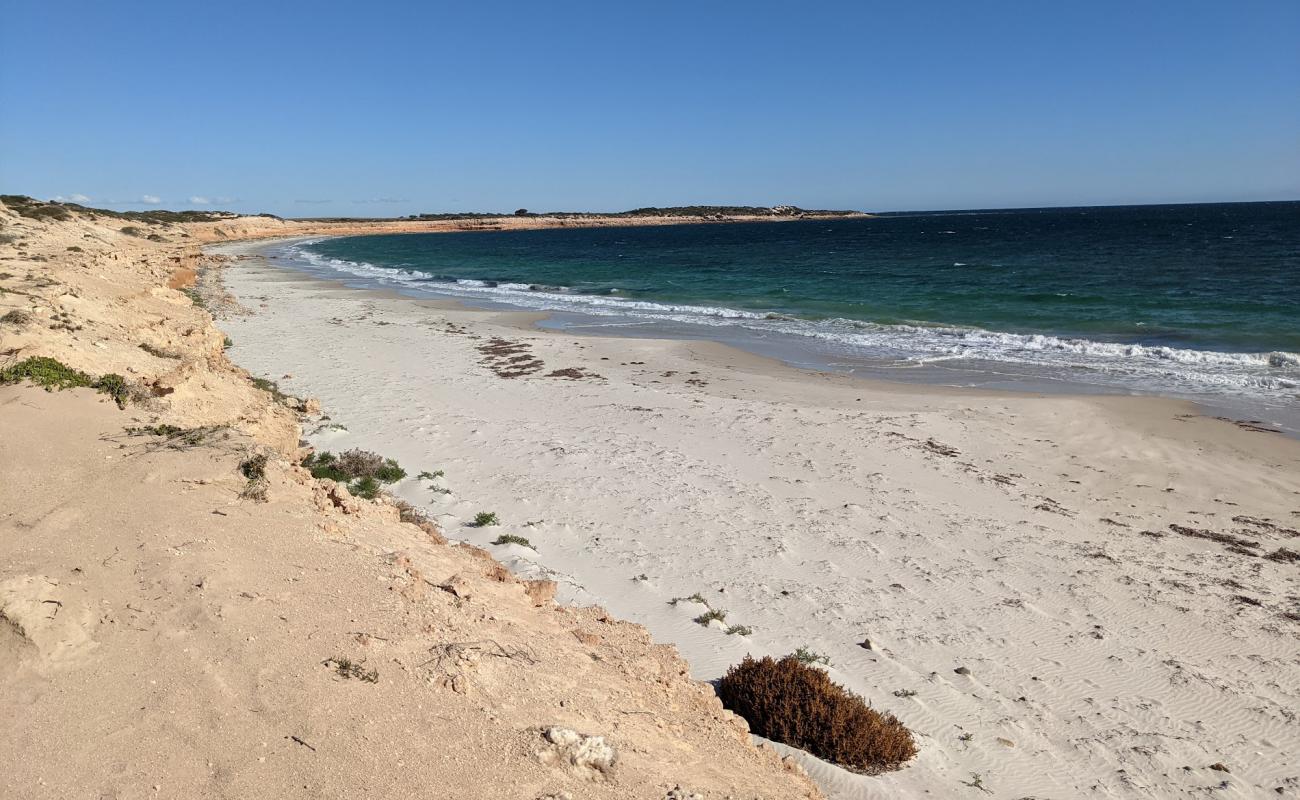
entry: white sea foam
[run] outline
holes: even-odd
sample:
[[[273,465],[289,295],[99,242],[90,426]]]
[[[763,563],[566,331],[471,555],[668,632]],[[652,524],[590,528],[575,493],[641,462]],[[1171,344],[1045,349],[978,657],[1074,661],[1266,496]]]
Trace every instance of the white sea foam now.
[[[850,319],[804,320],[773,312],[758,312],[719,306],[665,303],[575,292],[565,287],[468,279],[438,279],[425,273],[321,256],[306,247],[317,240],[307,240],[285,247],[281,252],[313,270],[350,275],[382,285],[473,300],[496,302],[533,310],[570,312],[642,322],[655,321],[702,326],[730,326],[763,333],[810,339],[863,358],[921,366],[949,362],[997,362],[1022,365],[1058,377],[1135,389],[1194,393],[1242,393],[1291,400],[1300,388],[1300,354],[1287,352],[1224,352],[966,328],[910,324],[887,325]]]

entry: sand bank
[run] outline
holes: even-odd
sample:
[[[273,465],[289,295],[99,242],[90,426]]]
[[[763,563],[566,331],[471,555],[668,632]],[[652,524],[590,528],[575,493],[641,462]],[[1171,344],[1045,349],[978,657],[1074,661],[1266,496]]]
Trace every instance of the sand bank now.
[[[750,744],[743,722],[721,708],[711,688],[688,679],[686,663],[643,631],[600,610],[556,607],[548,582],[522,583],[477,548],[448,545],[434,527],[403,522],[391,501],[363,502],[298,467],[299,413],[314,404],[260,390],[225,356],[223,334],[191,296],[198,259],[191,242],[213,236],[212,226],[146,225],[125,233],[120,220],[78,216],[64,221],[19,218],[0,204],[0,367],[44,356],[94,376],[116,373],[127,388],[122,407],[88,387],[50,393],[25,383],[0,385],[0,718],[0,794],[7,798],[410,798],[808,798],[821,795],[799,769]]]
[[[341,288],[244,259],[225,270],[225,283],[248,312],[220,320],[236,342],[231,358],[293,391],[319,396],[328,418],[307,427],[311,443],[322,449],[372,448],[444,477],[402,482],[397,493],[431,510],[449,536],[484,546],[522,576],[555,579],[565,601],[601,604],[683,650],[697,679],[713,679],[746,654],[784,654],[803,646],[829,657],[832,675],[917,731],[922,754],[903,771],[865,779],[813,766],[825,789],[844,797],[992,796],[1003,797],[1180,797],[1219,789],[1228,797],[1299,791],[1300,566],[1285,558],[1300,545],[1300,442],[1197,415],[1191,405],[1155,398],[1031,396],[881,384],[798,370],[706,342],[576,337],[530,329],[528,318]],[[496,512],[500,527],[469,527],[479,511]],[[726,611],[725,623],[692,621],[708,608]],[[490,544],[504,533],[525,537],[530,546]]]

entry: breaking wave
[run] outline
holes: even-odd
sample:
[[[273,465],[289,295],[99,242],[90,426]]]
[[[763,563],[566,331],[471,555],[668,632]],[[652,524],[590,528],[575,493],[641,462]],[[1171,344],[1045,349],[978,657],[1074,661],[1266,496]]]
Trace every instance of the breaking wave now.
[[[308,249],[317,239],[296,242],[278,251],[310,271],[349,275],[385,286],[529,309],[704,326],[730,326],[769,335],[780,334],[824,343],[836,350],[868,359],[889,361],[893,366],[921,366],[953,361],[1021,364],[1048,375],[1134,390],[1200,394],[1230,392],[1289,399],[1300,393],[1300,354],[1288,352],[1226,352],[999,331],[938,325],[877,323],[847,319],[808,320],[772,312],[758,312],[719,306],[669,303],[620,298],[612,287],[599,294],[575,291],[569,287],[463,279],[326,257]]]

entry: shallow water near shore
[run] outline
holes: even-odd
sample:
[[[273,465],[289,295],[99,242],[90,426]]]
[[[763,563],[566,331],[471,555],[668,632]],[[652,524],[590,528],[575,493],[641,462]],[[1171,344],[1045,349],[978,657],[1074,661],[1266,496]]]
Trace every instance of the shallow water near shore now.
[[[277,264],[363,288],[386,287],[414,296],[451,297],[477,306],[550,312],[542,326],[582,334],[715,340],[801,367],[914,383],[1072,394],[1153,394],[1192,400],[1213,414],[1266,423],[1293,435],[1300,433],[1300,224],[1300,203],[1266,203],[918,214],[835,221],[373,236],[279,242],[259,249]]]

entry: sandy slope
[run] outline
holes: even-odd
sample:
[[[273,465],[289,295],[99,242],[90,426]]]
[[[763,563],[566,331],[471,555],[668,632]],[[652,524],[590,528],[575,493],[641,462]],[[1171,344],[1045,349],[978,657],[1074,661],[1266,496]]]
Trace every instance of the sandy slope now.
[[[329,416],[309,438],[321,448],[374,447],[418,469],[445,469],[443,480],[405,482],[398,491],[436,513],[448,535],[486,546],[521,574],[553,577],[567,598],[599,602],[683,649],[697,678],[713,678],[748,652],[782,654],[804,645],[830,656],[833,676],[902,718],[921,738],[919,760],[900,772],[869,779],[817,768],[824,786],[845,797],[1044,797],[1295,796],[1300,790],[1300,564],[1262,557],[1300,542],[1300,443],[1196,415],[1192,406],[1158,399],[1039,397],[895,387],[788,369],[707,343],[587,338],[530,330],[525,317],[466,310],[311,282],[246,258],[226,269],[226,283],[252,314],[224,318],[239,364],[320,398]],[[697,592],[754,633],[746,636],[692,623],[704,606],[670,600]],[[1235,546],[1175,532],[1170,525],[1229,534],[1255,544]],[[502,531],[526,536],[536,549],[488,544]],[[464,526],[481,509],[499,513],[500,529]],[[532,358],[542,362],[526,375],[501,378]]]
[[[593,609],[558,608],[548,598],[549,583],[521,584],[478,548],[446,545],[437,533],[400,521],[393,505],[358,501],[297,467],[298,417],[249,381],[222,353],[223,334],[176,287],[194,278],[193,242],[211,231],[156,226],[161,243],[124,235],[118,221],[40,222],[16,218],[0,206],[0,364],[44,354],[91,373],[118,372],[132,381],[136,398],[124,409],[85,388],[52,394],[27,385],[0,386],[0,717],[0,796],[7,798],[301,797],[614,798],[814,798],[820,795],[802,772],[750,743],[743,722],[721,708],[709,687],[693,682],[672,648],[653,644],[645,631]],[[198,442],[130,434],[129,428],[161,423],[208,428]],[[241,463],[258,453],[268,456],[263,503],[249,497]],[[359,671],[341,673],[338,658],[360,663]]]

